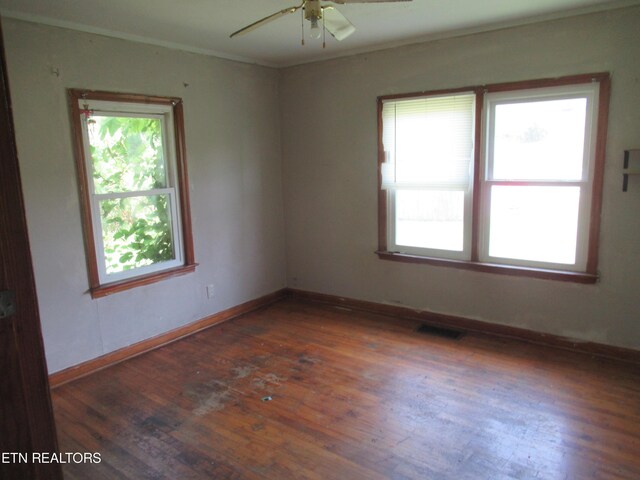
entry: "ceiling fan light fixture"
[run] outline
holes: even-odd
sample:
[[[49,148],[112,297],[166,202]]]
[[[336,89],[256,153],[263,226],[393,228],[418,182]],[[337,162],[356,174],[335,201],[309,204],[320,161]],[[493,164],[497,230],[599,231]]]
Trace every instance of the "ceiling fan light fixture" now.
[[[320,39],[322,35],[322,28],[319,24],[318,19],[314,17],[310,19],[311,25],[309,34],[311,38],[316,39]]]
[[[324,34],[325,28],[336,40],[341,41],[354,33],[355,29],[354,25],[332,5],[321,5],[322,1],[338,4],[356,3],[409,2],[413,0],[301,0],[300,4],[289,7],[274,13],[255,22],[231,34],[231,38],[245,34],[277,19],[301,10],[302,14],[302,45],[304,45],[304,19],[309,20],[311,24],[310,33],[312,38],[317,39],[323,38],[323,49],[325,44],[324,39]],[[320,20],[322,20],[322,25],[318,25]]]

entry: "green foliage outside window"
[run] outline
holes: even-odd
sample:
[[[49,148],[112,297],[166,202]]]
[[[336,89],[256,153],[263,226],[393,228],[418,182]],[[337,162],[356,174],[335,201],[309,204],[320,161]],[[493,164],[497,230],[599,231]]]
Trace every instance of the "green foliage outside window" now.
[[[168,186],[162,141],[162,121],[156,118],[120,117],[95,115],[88,119],[94,188],[99,204],[101,219],[106,267],[107,274],[119,272],[174,259],[174,252],[170,212],[170,194],[164,190]]]

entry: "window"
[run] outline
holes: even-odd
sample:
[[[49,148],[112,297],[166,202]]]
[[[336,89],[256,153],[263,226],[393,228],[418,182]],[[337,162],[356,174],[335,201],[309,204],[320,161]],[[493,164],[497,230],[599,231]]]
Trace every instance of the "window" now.
[[[385,156],[382,181],[389,194],[390,211],[393,215],[393,220],[389,225],[389,245],[393,251],[460,259],[470,259],[471,205],[471,168],[473,164],[475,94],[466,92],[452,95],[438,95],[383,102],[383,140]]]
[[[87,259],[91,293],[95,297],[157,281],[168,276],[193,271],[195,267],[190,222],[187,175],[185,159],[181,99],[70,90],[76,141],[76,154],[83,213]]]
[[[464,268],[591,283],[597,279],[597,246],[609,86],[608,74],[594,74],[558,79],[491,85],[450,91],[379,97],[380,235],[378,256],[387,259],[448,265]]]

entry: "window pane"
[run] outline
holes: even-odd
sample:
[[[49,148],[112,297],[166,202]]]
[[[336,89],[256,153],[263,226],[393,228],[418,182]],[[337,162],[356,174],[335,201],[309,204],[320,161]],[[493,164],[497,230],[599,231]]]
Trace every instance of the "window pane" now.
[[[502,180],[512,179],[531,180],[581,180],[583,172],[583,159],[587,98],[574,98],[567,99],[501,104],[495,106],[495,126],[493,144],[493,179]]]
[[[162,121],[156,118],[124,117],[93,115],[87,119],[93,174],[95,193],[99,194],[150,190],[167,186],[162,140]]]
[[[105,266],[107,274],[112,274],[144,266],[171,260],[175,258],[170,213],[170,198],[168,194],[111,199],[100,201],[100,208],[105,258]]]
[[[498,186],[492,186],[491,191],[489,256],[494,257],[565,264],[575,264],[580,191],[579,187]]]
[[[458,251],[463,251],[464,229],[464,192],[460,191],[397,190],[395,198],[396,206],[396,245],[435,249]]]

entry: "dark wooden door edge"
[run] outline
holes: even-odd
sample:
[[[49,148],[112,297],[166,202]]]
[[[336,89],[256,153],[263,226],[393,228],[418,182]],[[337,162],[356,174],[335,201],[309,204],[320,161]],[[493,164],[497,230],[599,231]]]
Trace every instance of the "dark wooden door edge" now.
[[[11,290],[15,308],[10,316],[2,319],[0,361],[3,368],[0,384],[0,414],[3,418],[0,433],[0,450],[31,456],[31,453],[57,453],[58,447],[50,396],[39,315],[26,222],[19,165],[17,154],[2,32],[0,27],[0,290]],[[9,479],[56,480],[63,478],[60,463],[23,462],[0,462],[0,477]]]

